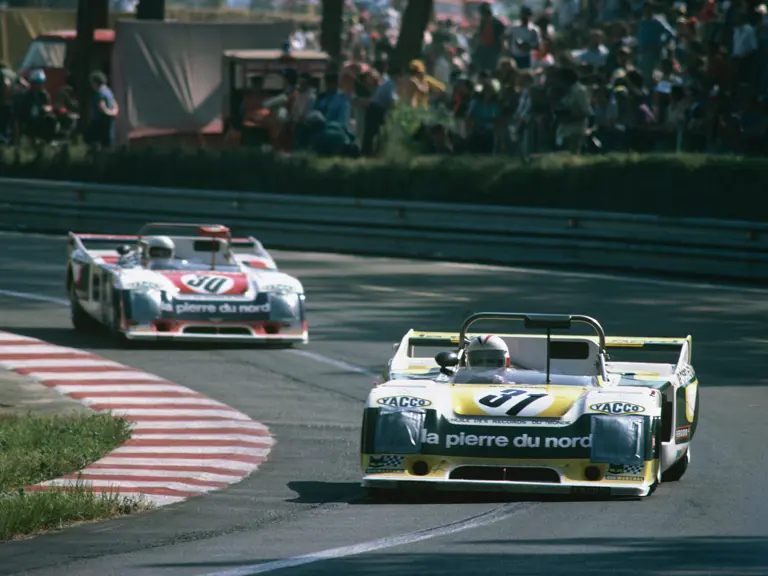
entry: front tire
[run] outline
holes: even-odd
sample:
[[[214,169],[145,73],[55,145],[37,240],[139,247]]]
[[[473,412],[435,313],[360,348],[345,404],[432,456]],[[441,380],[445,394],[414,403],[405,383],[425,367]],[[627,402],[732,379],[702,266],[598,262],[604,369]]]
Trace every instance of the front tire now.
[[[684,456],[674,463],[662,476],[662,480],[665,482],[673,482],[681,480],[686,472],[690,462],[690,446],[689,444]]]

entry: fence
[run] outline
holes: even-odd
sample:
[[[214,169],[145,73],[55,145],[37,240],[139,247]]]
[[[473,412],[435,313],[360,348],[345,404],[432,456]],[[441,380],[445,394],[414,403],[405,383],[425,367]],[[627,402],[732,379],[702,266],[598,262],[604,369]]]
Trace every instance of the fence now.
[[[37,180],[0,179],[0,228],[10,230],[56,232],[133,233],[147,221],[206,221],[229,225],[236,234],[255,235],[266,247],[404,257],[421,257],[515,265],[563,265],[571,267],[716,276],[728,279],[768,280],[768,223],[676,218],[639,215],[561,210],[523,209],[484,206],[235,192],[113,186]]]

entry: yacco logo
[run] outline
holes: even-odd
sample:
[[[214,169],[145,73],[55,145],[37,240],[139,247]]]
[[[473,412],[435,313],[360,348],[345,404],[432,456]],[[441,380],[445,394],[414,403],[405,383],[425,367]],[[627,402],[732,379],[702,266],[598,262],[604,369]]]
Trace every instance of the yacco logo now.
[[[191,314],[238,314],[261,313],[266,313],[270,312],[270,306],[268,303],[263,305],[253,304],[238,304],[238,305],[226,303],[220,304],[208,304],[186,303],[176,304],[175,311],[178,314],[190,313]]]
[[[429,406],[433,403],[429,400],[411,396],[402,395],[400,396],[391,396],[377,399],[376,403],[383,406],[398,407],[425,407]]]
[[[590,406],[591,410],[608,414],[635,414],[645,412],[645,407],[634,404],[622,402],[606,402],[604,403],[598,403]]]

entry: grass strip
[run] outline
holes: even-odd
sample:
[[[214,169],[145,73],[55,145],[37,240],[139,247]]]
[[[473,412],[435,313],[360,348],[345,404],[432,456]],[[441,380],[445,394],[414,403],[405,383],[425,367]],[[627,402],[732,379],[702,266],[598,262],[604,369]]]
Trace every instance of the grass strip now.
[[[61,527],[67,524],[128,514],[146,508],[146,504],[105,491],[93,491],[85,481],[79,480],[70,486],[43,491],[25,491],[25,487],[44,481],[75,473],[91,463],[101,458],[130,438],[130,425],[126,420],[106,414],[37,416],[31,414],[26,416],[16,415],[0,418],[0,541]]]

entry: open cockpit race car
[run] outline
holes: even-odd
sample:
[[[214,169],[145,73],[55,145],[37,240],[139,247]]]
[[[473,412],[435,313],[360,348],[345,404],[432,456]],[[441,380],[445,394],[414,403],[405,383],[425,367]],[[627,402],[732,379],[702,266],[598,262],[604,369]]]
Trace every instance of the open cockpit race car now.
[[[291,344],[308,342],[304,290],[299,280],[278,270],[273,258],[254,237],[232,238],[228,227],[216,224],[150,223],[140,229],[136,236],[69,233],[66,282],[74,328],[87,331],[96,324],[104,325],[129,340],[215,340]]]
[[[598,321],[588,316],[511,313],[479,313],[468,317],[458,333],[408,331],[398,344],[382,375],[384,382],[374,385],[365,404],[361,437],[362,485],[375,497],[394,493],[388,489],[421,493],[440,490],[580,494],[601,497],[643,497],[652,494],[662,481],[677,481],[684,475],[690,460],[690,447],[698,422],[698,382],[691,364],[692,338],[607,337]],[[468,334],[470,326],[480,320],[521,321],[526,329],[523,333]],[[552,330],[569,329],[576,324],[587,324],[597,335],[552,334]],[[654,356],[654,361],[613,361],[610,356],[640,352]],[[419,348],[443,349],[434,358],[419,356]],[[664,351],[670,356],[668,364],[658,360]],[[547,333],[530,333],[534,328]]]

